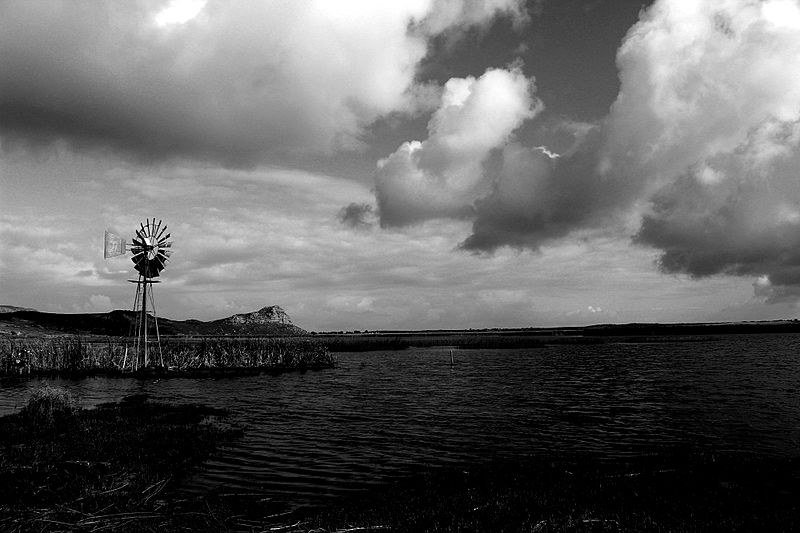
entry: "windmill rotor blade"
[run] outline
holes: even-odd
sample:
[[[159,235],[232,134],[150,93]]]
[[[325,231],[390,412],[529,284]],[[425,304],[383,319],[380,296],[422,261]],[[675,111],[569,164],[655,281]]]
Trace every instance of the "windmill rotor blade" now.
[[[134,267],[144,279],[158,277],[170,259],[172,242],[168,240],[172,237],[163,219],[148,218],[144,222],[140,222],[138,227],[135,231],[135,235],[129,246]]]

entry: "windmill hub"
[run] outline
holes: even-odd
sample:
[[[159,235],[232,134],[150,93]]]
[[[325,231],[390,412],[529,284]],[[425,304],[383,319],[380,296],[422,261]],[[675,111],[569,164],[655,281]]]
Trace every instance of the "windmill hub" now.
[[[140,224],[140,228],[136,230],[136,235],[132,242],[131,250],[133,254],[131,259],[140,275],[147,279],[158,277],[164,268],[171,253],[169,249],[172,244],[169,240],[171,235],[167,231],[167,227],[159,220],[157,224],[155,219],[148,220],[146,224]]]

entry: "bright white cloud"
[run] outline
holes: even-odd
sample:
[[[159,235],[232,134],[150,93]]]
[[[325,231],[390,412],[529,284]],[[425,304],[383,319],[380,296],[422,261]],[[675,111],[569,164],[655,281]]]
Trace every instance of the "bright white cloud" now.
[[[696,2],[658,0],[631,29],[618,52],[621,89],[608,117],[596,125],[565,122],[557,127],[572,131],[576,144],[555,158],[546,147],[527,147],[504,139],[492,146],[502,148],[502,156],[492,167],[493,175],[488,179],[462,156],[452,157],[437,141],[437,122],[432,120],[431,137],[423,143],[408,142],[382,163],[376,181],[383,225],[407,223],[416,219],[462,215],[474,219],[472,234],[461,244],[465,249],[494,251],[502,245],[538,249],[547,242],[581,232],[629,231],[638,211],[641,221],[634,240],[661,250],[660,265],[664,271],[700,277],[723,274],[767,277],[773,301],[800,283],[800,136],[800,3],[788,0]],[[458,102],[464,89],[453,83],[444,96]],[[436,154],[445,164],[424,166],[426,151]],[[470,169],[460,174],[447,166],[456,159]],[[487,153],[472,146],[473,164]],[[459,139],[458,146],[470,146],[470,139]],[[491,183],[490,189],[475,186]]]
[[[648,191],[657,190],[636,239],[664,251],[659,262],[663,270],[701,276],[725,273],[760,277],[755,292],[763,294],[768,285],[774,301],[781,299],[774,295],[800,283],[800,226],[795,215],[800,196],[800,57],[800,5],[795,1],[773,0],[758,2],[730,0],[711,3],[658,2],[630,32],[618,55],[623,86],[609,121],[608,146],[612,170],[646,178]]]
[[[429,92],[415,85],[416,66],[427,52],[427,41],[438,32],[488,23],[496,16],[524,17],[520,0],[499,0],[482,7],[474,2],[418,0],[408,2],[326,1],[277,2],[210,0],[135,1],[73,4],[52,0],[34,1],[5,1],[0,19],[0,129],[7,143],[67,141],[74,147],[111,146],[145,158],[185,155],[217,160],[227,165],[247,165],[262,161],[270,155],[358,148],[364,128],[385,114],[417,110]]]
[[[171,0],[168,5],[155,14],[154,20],[158,26],[167,26],[175,24],[183,24],[195,18],[202,10],[206,4],[206,0]]]
[[[492,151],[504,146],[524,120],[531,118],[542,108],[540,102],[533,97],[532,81],[526,78],[518,67],[507,70],[497,69],[489,70],[479,78],[453,78],[446,83],[440,105],[428,124],[429,137],[424,141],[414,141],[403,143],[396,152],[378,163],[376,175],[376,194],[380,210],[381,224],[385,226],[405,225],[427,219],[443,217],[461,217],[471,213],[475,201],[485,195],[491,186],[491,178],[486,175],[484,166]]]
[[[665,250],[662,266],[667,270],[702,275],[718,273],[763,273],[776,254],[789,257],[795,238],[790,226],[776,223],[769,214],[780,210],[780,202],[800,201],[796,162],[800,137],[800,35],[796,22],[797,2],[730,0],[715,2],[685,2],[678,0],[661,0],[655,3],[629,32],[618,53],[621,89],[608,117],[598,125],[572,125],[577,144],[556,160],[546,161],[539,149],[517,146],[507,146],[493,193],[480,205],[471,236],[463,243],[467,249],[492,250],[502,245],[537,248],[545,241],[590,228],[625,227],[631,211],[640,209],[659,191],[637,240]]]

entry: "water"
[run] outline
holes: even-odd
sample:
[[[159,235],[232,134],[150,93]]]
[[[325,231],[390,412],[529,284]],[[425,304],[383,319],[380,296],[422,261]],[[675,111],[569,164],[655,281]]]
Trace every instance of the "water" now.
[[[449,350],[435,349],[340,354],[337,370],[225,379],[165,379],[157,382],[128,379],[89,378],[78,381],[48,380],[73,390],[87,407],[143,391],[156,400],[202,403],[231,410],[232,421],[245,429],[244,437],[207,462],[199,472],[184,482],[183,491],[202,492],[221,487],[228,491],[259,491],[296,506],[319,504],[385,483],[421,468],[505,460],[523,460],[577,453],[604,461],[670,453],[674,450],[781,458],[800,458],[800,335],[751,335],[719,337],[691,342],[556,346],[527,350],[459,350],[454,353],[455,365],[451,367]],[[16,411],[39,381],[2,381],[0,415]]]

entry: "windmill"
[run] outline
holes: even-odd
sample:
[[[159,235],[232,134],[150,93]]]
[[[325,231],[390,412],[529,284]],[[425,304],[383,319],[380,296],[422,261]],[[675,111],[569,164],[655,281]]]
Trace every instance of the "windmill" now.
[[[135,356],[132,361],[133,370],[149,365],[148,336],[148,297],[152,312],[161,365],[163,366],[163,360],[161,356],[160,339],[153,295],[153,283],[160,283],[156,279],[165,267],[171,252],[172,243],[169,239],[171,235],[163,221],[149,218],[135,230],[135,236],[129,244],[124,238],[106,229],[104,240],[104,259],[124,255],[129,251],[132,253],[131,259],[138,274],[138,280],[128,280],[137,284],[133,310],[137,317],[136,326]],[[123,364],[124,369],[127,357]]]

